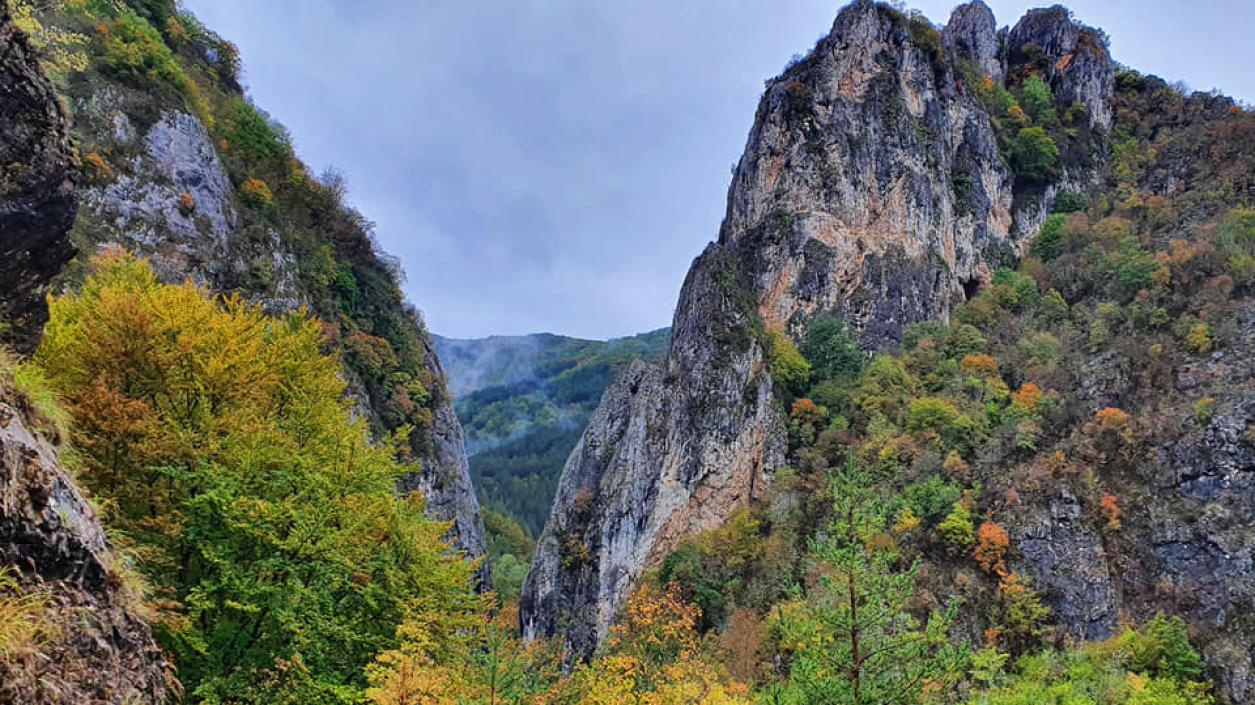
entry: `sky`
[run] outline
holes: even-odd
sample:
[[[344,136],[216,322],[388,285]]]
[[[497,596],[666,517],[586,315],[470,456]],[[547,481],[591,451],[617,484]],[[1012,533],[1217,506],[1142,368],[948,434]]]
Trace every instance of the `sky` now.
[[[257,104],[289,129],[299,155],[317,171],[332,167],[348,178],[350,202],[375,223],[382,248],[399,258],[407,274],[405,292],[437,334],[455,337],[551,332],[589,338],[620,337],[669,325],[680,286],[693,258],[718,234],[732,167],[744,147],[764,81],[826,33],[843,3],[810,0],[182,0],[205,24],[239,46],[245,65],[245,83]],[[1107,30],[1116,60],[1143,71],[1255,103],[1255,43],[1247,41],[1255,16],[1253,0],[1075,0],[1069,4],[1079,20]],[[1033,2],[988,0],[1001,26],[1014,23]],[[940,25],[956,3],[952,0],[920,0],[912,4]]]

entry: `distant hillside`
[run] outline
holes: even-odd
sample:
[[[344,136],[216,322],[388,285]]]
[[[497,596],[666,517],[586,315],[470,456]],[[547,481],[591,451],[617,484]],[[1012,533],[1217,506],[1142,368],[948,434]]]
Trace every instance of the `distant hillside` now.
[[[561,468],[602,395],[619,370],[635,359],[661,359],[670,343],[670,329],[661,329],[647,333],[606,341],[585,340],[550,334],[499,336],[470,340],[435,337],[435,346],[457,400],[454,406],[465,430],[473,480],[482,499],[491,507],[514,518],[533,536],[538,534],[547,516]]]

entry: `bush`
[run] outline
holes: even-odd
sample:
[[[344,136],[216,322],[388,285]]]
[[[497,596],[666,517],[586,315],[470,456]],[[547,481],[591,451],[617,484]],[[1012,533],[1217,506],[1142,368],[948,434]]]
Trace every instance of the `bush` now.
[[[1088,206],[1088,202],[1084,194],[1073,191],[1062,191],[1056,197],[1052,208],[1052,212],[1058,214],[1064,214],[1077,212],[1085,210]]]
[[[274,196],[266,182],[256,178],[249,178],[240,186],[240,194],[245,203],[255,208],[266,209],[274,206]]]
[[[907,417],[907,425],[912,430],[932,430],[944,435],[952,429],[956,420],[959,416],[959,412],[952,402],[938,397],[924,397],[910,401],[908,406]]]
[[[947,545],[954,553],[959,554],[965,553],[972,545],[975,540],[975,527],[973,521],[973,514],[964,501],[959,501],[954,504],[950,513],[937,527]]]
[[[815,380],[847,380],[856,377],[861,370],[864,359],[862,351],[854,337],[844,323],[831,316],[820,316],[810,325],[805,342],[800,346],[800,353],[810,364]]]
[[[1030,183],[1045,183],[1053,177],[1060,152],[1053,139],[1040,127],[1027,127],[1019,130],[1012,146],[1012,167],[1018,177]]]
[[[158,87],[189,100],[196,100],[198,96],[195,87],[159,33],[141,17],[132,12],[125,12],[112,22],[100,27],[103,49],[102,63],[110,72],[139,88]]]
[[[1054,213],[1046,218],[1037,237],[1031,247],[1031,253],[1047,263],[1063,253],[1063,238],[1066,221],[1066,216],[1061,213]]]
[[[1122,645],[1127,648],[1133,668],[1140,672],[1181,681],[1197,681],[1203,674],[1203,661],[1191,645],[1182,618],[1175,616],[1169,618],[1159,614],[1147,623],[1141,632],[1127,631],[1121,638]]]
[[[1022,105],[1027,115],[1038,125],[1047,127],[1057,124],[1058,120],[1055,109],[1053,96],[1049,87],[1040,76],[1035,74],[1030,76],[1022,83]]]
[[[772,332],[769,338],[772,380],[786,393],[796,395],[804,390],[810,378],[811,370],[810,364],[799,352],[792,340],[782,333]]]
[[[1003,575],[1006,571],[1005,558],[1010,545],[1010,538],[1006,531],[999,525],[991,521],[987,521],[982,523],[978,531],[973,556],[982,569],[989,573]]]

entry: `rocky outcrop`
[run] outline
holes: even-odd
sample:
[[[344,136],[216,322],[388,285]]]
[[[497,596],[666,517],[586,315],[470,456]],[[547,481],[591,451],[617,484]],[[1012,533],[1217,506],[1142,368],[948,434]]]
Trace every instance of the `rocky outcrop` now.
[[[1029,10],[1008,35],[1009,61],[1043,73],[1048,81],[1057,100],[1064,108],[1079,104],[1087,110],[1090,125],[1108,130],[1113,122],[1112,99],[1114,88],[1114,70],[1104,33],[1100,30],[1076,23],[1067,8],[1057,5],[1049,8]]]
[[[846,7],[810,54],[767,84],[743,158],[735,169],[720,237],[693,263],[675,311],[672,347],[662,368],[637,367],[610,389],[566,466],[557,499],[524,588],[520,613],[526,638],[562,633],[578,655],[587,655],[601,639],[628,588],[687,534],[717,525],[764,490],[774,470],[784,463],[785,429],[770,375],[769,331],[797,337],[817,314],[835,314],[859,331],[867,348],[892,347],[907,324],[946,317],[999,265],[1021,253],[1049,209],[1051,190],[1018,204],[1015,179],[1002,159],[991,119],[957,70],[959,57],[999,76],[1004,57],[997,55],[993,15],[980,3],[960,7],[943,33],[920,18],[863,0]],[[1077,86],[1068,101],[1093,87],[1059,68],[1060,86]],[[1046,48],[1046,52],[1080,43],[1079,30]],[[1036,39],[1036,25],[1028,25],[1017,36]],[[1111,78],[1110,63],[1099,74]]]
[[[55,450],[43,437],[57,433],[32,407],[28,399],[13,389],[6,369],[0,378],[0,566],[17,574],[19,593],[37,598],[44,607],[38,617],[44,637],[39,643],[0,658],[0,701],[36,705],[166,703],[174,676],[143,618],[135,610],[143,599],[126,585],[126,568],[111,551],[96,512],[58,462]],[[0,601],[19,599],[13,592],[0,592]]]
[[[486,536],[478,500],[471,480],[462,427],[453,408],[452,397],[447,388],[447,378],[434,349],[427,344],[425,360],[432,378],[438,381],[440,398],[436,405],[432,427],[431,452],[421,460],[422,470],[406,476],[401,482],[402,491],[420,490],[427,499],[427,512],[441,521],[452,522],[451,536],[454,546],[470,557],[484,560],[476,573],[481,589],[491,589],[491,572],[486,555]]]
[[[996,83],[1002,83],[1006,75],[994,14],[983,2],[977,0],[960,6],[955,9],[944,32],[945,45],[956,59],[971,62],[982,75],[988,76]]]
[[[7,2],[0,2],[0,185],[0,292],[0,318],[8,327],[0,329],[0,340],[25,351],[32,348],[47,316],[44,298],[54,277],[75,253],[67,234],[74,221],[77,205],[74,190],[76,158],[68,137],[63,111],[24,34],[12,23]]]
[[[85,190],[85,205],[103,226],[97,237],[110,239],[150,258],[157,272],[169,281],[191,276],[205,286],[215,283],[220,273],[235,259],[229,249],[237,217],[231,200],[232,186],[202,123],[189,113],[166,111],[141,139],[137,135],[124,111],[114,113],[112,143],[121,148],[139,148],[125,172],[106,184]],[[98,105],[106,98],[95,96]]]

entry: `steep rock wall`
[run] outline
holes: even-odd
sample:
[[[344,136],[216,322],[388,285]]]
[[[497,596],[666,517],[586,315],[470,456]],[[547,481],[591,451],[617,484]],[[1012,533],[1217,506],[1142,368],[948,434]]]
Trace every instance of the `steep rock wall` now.
[[[68,137],[64,113],[25,36],[13,23],[7,2],[0,2],[0,227],[0,317],[9,327],[0,331],[0,341],[27,351],[32,348],[47,316],[44,298],[54,277],[75,253],[67,235],[75,217],[77,202],[74,192],[74,180],[77,175],[76,158]]]
[[[1019,190],[1001,155],[991,119],[960,74],[959,62],[970,62],[996,78],[1006,70],[992,14],[980,2],[961,6],[943,33],[925,21],[864,0],[846,7],[810,54],[768,84],[729,192],[727,213],[718,239],[695,261],[679,297],[668,359],[660,368],[638,365],[610,388],[565,468],[557,497],[522,594],[521,619],[526,639],[561,634],[577,656],[586,656],[598,645],[623,598],[643,571],[656,564],[687,534],[719,525],[735,510],[760,495],[785,456],[785,426],[768,369],[767,330],[797,337],[817,314],[834,313],[859,331],[867,348],[892,347],[908,323],[946,318],[998,265],[1020,255],[1047,212],[1057,186]],[[1049,51],[1072,51],[1083,30],[1065,14],[1016,26],[1015,41],[1042,45],[1068,100],[1095,106],[1092,114],[1109,116],[1113,67],[1101,43],[1090,60],[1064,62]],[[1083,168],[1062,179],[1085,180]],[[1099,80],[1079,80],[1081,71]]]

